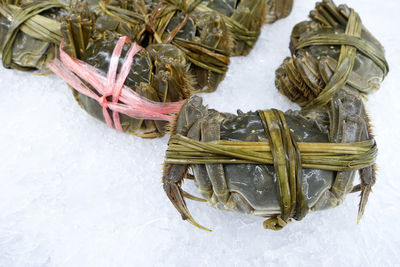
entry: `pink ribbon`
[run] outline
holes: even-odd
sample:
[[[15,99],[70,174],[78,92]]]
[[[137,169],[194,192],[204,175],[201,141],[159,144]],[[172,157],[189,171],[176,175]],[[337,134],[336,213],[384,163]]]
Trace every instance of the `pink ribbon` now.
[[[108,126],[113,128],[113,121],[116,130],[123,131],[120,121],[119,113],[125,114],[133,118],[155,120],[172,121],[173,117],[170,113],[176,113],[180,111],[184,101],[165,103],[154,102],[138,94],[130,88],[124,85],[125,80],[129,74],[135,54],[143,48],[135,43],[132,44],[125,57],[120,71],[117,76],[117,71],[119,60],[124,44],[130,41],[125,35],[124,37],[120,37],[115,47],[111,58],[108,72],[106,77],[94,67],[80,60],[73,58],[63,51],[62,47],[64,43],[64,39],[60,45],[60,60],[55,58],[52,62],[48,63],[48,67],[57,75],[63,79],[76,90],[82,94],[96,100],[103,107],[103,115]],[[82,82],[87,81],[97,92],[97,94]],[[108,109],[112,110],[113,119],[111,119]],[[112,95],[112,103],[106,100]]]

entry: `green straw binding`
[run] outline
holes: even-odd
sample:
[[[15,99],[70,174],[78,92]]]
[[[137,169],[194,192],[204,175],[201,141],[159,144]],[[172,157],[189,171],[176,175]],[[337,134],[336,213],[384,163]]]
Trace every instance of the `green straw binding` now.
[[[168,149],[166,153],[166,164],[211,164],[215,163],[230,164],[274,164],[273,156],[271,150],[270,142],[252,142],[230,141],[223,140],[207,142],[196,141],[181,135],[173,135],[170,139]],[[303,168],[319,169],[333,171],[350,171],[368,167],[374,164],[377,153],[377,147],[374,139],[364,141],[351,143],[309,143],[301,142],[297,143],[301,156],[301,164]]]
[[[296,50],[311,46],[320,45],[341,45],[339,60],[333,75],[321,93],[315,98],[304,105],[304,109],[310,109],[314,107],[326,105],[339,90],[341,90],[348,81],[349,76],[353,69],[357,51],[362,53],[376,63],[382,70],[385,76],[387,74],[389,69],[388,64],[384,56],[384,51],[382,47],[379,47],[361,38],[362,24],[358,14],[352,9],[350,9],[350,14],[347,21],[345,33],[331,33],[314,35],[302,41],[297,45]],[[342,23],[344,23],[344,18],[335,13],[335,17]],[[332,26],[335,21],[333,20],[325,23],[326,24]],[[328,10],[336,10],[336,8],[332,7]],[[328,19],[330,14],[325,14]],[[329,8],[329,4],[323,3]],[[322,18],[320,15],[318,18]]]

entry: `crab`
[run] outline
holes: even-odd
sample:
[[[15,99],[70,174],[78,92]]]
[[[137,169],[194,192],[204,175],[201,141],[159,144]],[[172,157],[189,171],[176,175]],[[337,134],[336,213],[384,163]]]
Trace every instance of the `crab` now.
[[[174,46],[169,44],[154,44],[137,52],[133,59],[128,76],[125,81],[126,86],[148,100],[156,102],[178,102],[190,96],[191,82],[190,77],[186,74],[187,64],[184,54]],[[82,55],[82,60],[101,72],[106,73],[109,67],[111,55],[116,44],[120,37],[117,33],[105,32],[100,38],[91,41]],[[155,120],[150,120],[138,119],[127,115],[121,114],[121,119],[122,131],[147,138],[152,138],[161,136],[165,134],[167,130],[167,122]],[[95,118],[106,123],[102,107],[96,100],[87,96],[76,90],[73,90],[74,97],[82,108]],[[119,66],[123,65],[122,59],[127,53],[129,46],[123,45]]]
[[[304,108],[319,95],[328,84],[338,67],[338,62],[341,50],[341,45],[317,44],[308,43],[308,40],[316,40],[322,35],[331,35],[333,40],[335,36],[343,35],[346,29],[346,24],[351,13],[351,9],[345,5],[336,7],[332,1],[324,1],[316,4],[316,8],[310,14],[311,20],[302,22],[296,25],[292,30],[290,48],[292,56],[286,58],[276,72],[276,86],[280,92]],[[378,90],[389,68],[384,56],[385,51],[383,47],[376,38],[371,35],[365,27],[361,28],[360,37],[366,45],[368,51],[357,50],[355,55],[354,64],[342,89],[346,90],[349,93],[363,97]]]
[[[167,152],[163,178],[164,190],[169,198],[183,218],[201,229],[209,230],[196,222],[187,208],[185,198],[202,201],[207,201],[210,206],[227,211],[233,211],[257,216],[271,218],[264,222],[264,227],[269,229],[280,230],[293,218],[301,220],[307,212],[321,210],[338,206],[344,201],[346,195],[354,190],[362,190],[368,192],[375,182],[374,166],[369,166],[361,170],[361,185],[353,186],[356,170],[333,171],[324,169],[299,168],[300,173],[297,184],[299,190],[297,197],[299,203],[295,203],[292,210],[285,214],[279,200],[281,195],[277,177],[277,171],[273,164],[247,164],[235,162],[227,163],[200,164],[185,164],[187,161],[181,161],[179,156],[172,157],[168,156],[175,151],[184,158],[187,152],[183,147],[172,149],[177,139],[201,141],[195,145],[199,147],[201,142],[226,141],[240,141],[250,145],[254,142],[261,142],[268,143],[270,139],[264,128],[259,112],[240,112],[236,115],[227,113],[220,113],[205,107],[199,97],[192,97],[182,108],[177,119],[172,137],[169,144],[170,148]],[[327,143],[358,142],[372,139],[369,130],[368,119],[362,100],[354,96],[343,93],[340,97],[333,99],[330,104],[330,109],[318,109],[307,112],[291,111],[282,113],[293,135],[296,142]],[[181,186],[185,178],[194,181],[202,198],[196,197],[184,191]],[[362,215],[367,201],[366,192],[361,199],[359,219]],[[226,154],[220,152],[221,159]]]

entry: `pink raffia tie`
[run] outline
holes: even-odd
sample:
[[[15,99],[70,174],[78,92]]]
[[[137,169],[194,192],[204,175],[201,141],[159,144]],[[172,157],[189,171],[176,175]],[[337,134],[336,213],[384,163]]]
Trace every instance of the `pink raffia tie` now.
[[[117,71],[119,60],[123,47],[130,40],[125,36],[119,38],[112,55],[107,75],[105,76],[98,70],[94,67],[80,60],[73,58],[63,51],[64,39],[60,45],[60,59],[55,59],[47,65],[52,71],[80,93],[96,100],[102,107],[103,111],[103,115],[108,126],[123,131],[120,121],[119,113],[125,114],[134,118],[155,120],[172,121],[174,117],[170,114],[179,112],[184,102],[184,101],[165,103],[154,102],[138,94],[130,88],[124,85],[125,80],[129,74],[135,54],[143,48],[135,43],[131,45],[125,57],[120,71],[117,76]],[[93,92],[83,81],[89,83],[98,93]],[[112,111],[113,118],[111,119],[108,109]],[[112,97],[112,102],[107,101],[107,97]]]

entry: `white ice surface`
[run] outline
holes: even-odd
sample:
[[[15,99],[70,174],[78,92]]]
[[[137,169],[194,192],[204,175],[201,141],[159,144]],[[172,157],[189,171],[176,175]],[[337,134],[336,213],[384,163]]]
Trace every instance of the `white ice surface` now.
[[[78,107],[64,82],[53,76],[40,77],[0,67],[0,266],[263,266],[267,265],[292,266],[400,266],[400,232],[398,224],[400,219],[399,138],[397,134],[400,129],[400,92],[398,87],[400,76],[400,2],[396,0],[348,0],[347,3],[358,11],[365,25],[386,48],[387,58],[391,69],[379,92],[370,97],[368,108],[375,126],[376,139],[379,146],[379,174],[364,217],[360,224],[356,224],[359,196],[351,194],[339,208],[308,215],[303,221],[292,223],[280,232],[267,231],[262,228],[263,219],[215,210],[202,203],[187,202],[192,214],[202,224],[213,229],[212,233],[202,231],[183,221],[164,193],[160,181],[163,159],[168,137],[156,140],[146,140],[117,132],[94,120]],[[239,108],[245,111],[273,107],[285,110],[296,107],[276,92],[274,85],[274,70],[289,53],[288,46],[291,29],[296,23],[305,19],[315,3],[310,0],[295,0],[295,6],[289,18],[264,27],[256,47],[248,57],[233,59],[226,79],[215,94],[204,95],[206,104],[219,110],[234,112]],[[185,187],[193,192],[195,187],[186,182]]]

